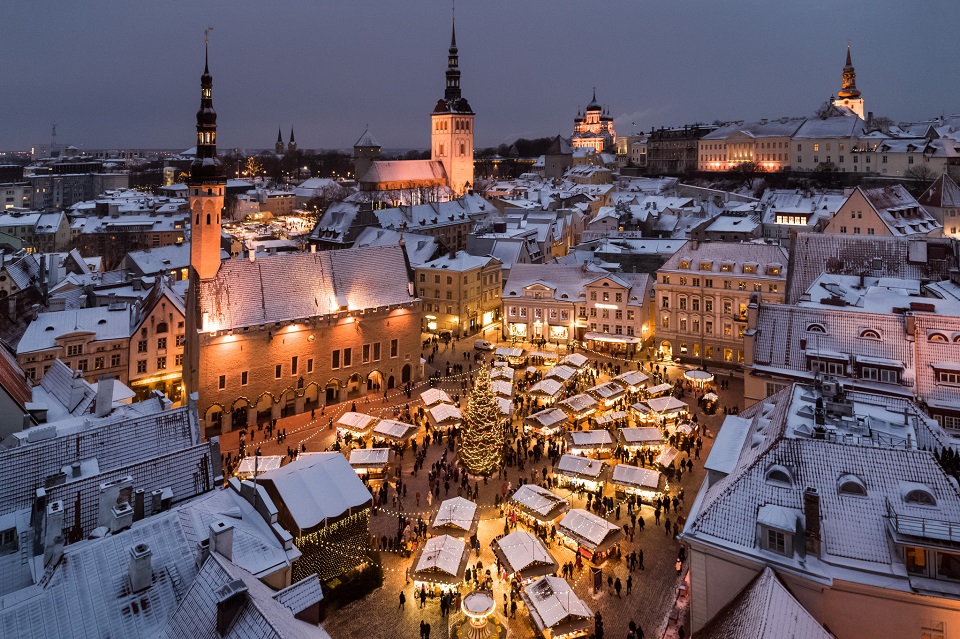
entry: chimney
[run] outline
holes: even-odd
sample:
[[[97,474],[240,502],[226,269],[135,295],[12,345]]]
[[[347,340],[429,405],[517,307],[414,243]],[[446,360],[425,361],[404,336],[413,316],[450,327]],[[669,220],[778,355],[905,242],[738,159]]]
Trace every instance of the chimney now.
[[[71,464],[71,478],[80,478],[82,471],[82,465],[80,461],[76,461]]]
[[[225,558],[232,561],[233,529],[233,525],[221,520],[211,523],[209,528],[210,532],[210,552],[217,552]]]
[[[43,544],[44,566],[48,566],[52,563],[56,563],[62,557],[64,542],[63,529],[64,515],[63,504],[61,500],[56,500],[51,502],[47,505],[45,515]]]
[[[109,528],[111,533],[115,534],[131,527],[134,517],[134,509],[128,502],[124,502],[115,506],[112,510],[112,517]]]
[[[33,537],[33,551],[32,555],[35,556],[43,552],[43,539],[42,535],[44,523],[46,519],[47,494],[44,488],[39,488],[36,490],[30,525],[34,532]]]
[[[198,553],[196,563],[198,569],[203,566],[210,554],[210,546],[209,539],[203,539],[197,542],[197,547]]]
[[[250,261],[253,262],[256,260],[256,252],[255,248],[250,248],[252,249],[248,249],[248,256]]]
[[[108,416],[112,410],[114,381],[113,375],[100,375],[97,389],[95,413],[98,418]]]
[[[226,636],[246,601],[248,594],[246,585],[240,580],[234,580],[221,587],[217,593],[217,632],[221,637]]]
[[[311,244],[310,247],[310,252],[312,253],[316,253],[316,248],[317,248],[315,244]]]
[[[133,492],[134,521],[141,521],[145,516],[145,491],[141,488],[137,488]]]
[[[128,571],[131,591],[135,593],[142,591],[148,588],[152,585],[153,576],[152,563],[152,552],[149,546],[143,542],[130,547],[130,559]]]
[[[71,381],[70,396],[70,404],[67,408],[72,411],[76,408],[83,399],[87,388],[80,371],[74,371],[74,375]]]
[[[819,499],[819,495],[816,489],[808,487],[804,491],[803,496],[803,500],[805,520],[805,547],[807,552],[816,556],[820,556],[821,535],[820,504]]]

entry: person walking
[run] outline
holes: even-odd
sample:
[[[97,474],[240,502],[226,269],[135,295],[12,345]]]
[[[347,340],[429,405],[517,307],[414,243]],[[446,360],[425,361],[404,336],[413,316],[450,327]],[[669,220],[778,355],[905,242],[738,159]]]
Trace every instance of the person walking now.
[[[425,620],[421,619],[419,626],[419,630],[421,639],[423,639],[425,634],[425,630],[426,624]]]
[[[398,608],[402,610],[406,609],[405,608],[405,603],[406,599],[405,594],[401,591],[399,594],[399,604]]]
[[[642,549],[637,549],[637,557],[638,567],[640,571],[644,570],[644,553]]]
[[[427,595],[426,591],[425,586],[422,586],[419,596],[420,602],[420,607],[422,610],[425,606]]]
[[[626,582],[626,594],[629,596],[632,592],[632,588],[633,582],[632,575],[628,575]]]
[[[621,578],[617,577],[614,583],[614,588],[616,592],[616,595],[619,599],[621,596],[622,584],[620,579]]]
[[[664,521],[665,535],[665,536],[669,536],[670,535],[672,526],[671,525],[671,521],[668,516]]]
[[[426,623],[424,631],[424,639],[430,639],[431,627],[430,623]]]

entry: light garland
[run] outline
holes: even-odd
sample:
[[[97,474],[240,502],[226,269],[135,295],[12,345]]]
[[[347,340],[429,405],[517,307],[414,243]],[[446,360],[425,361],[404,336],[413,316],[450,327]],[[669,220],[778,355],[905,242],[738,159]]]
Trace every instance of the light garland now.
[[[368,561],[370,534],[370,509],[364,509],[341,520],[295,539],[295,544],[302,554],[301,558],[295,563],[293,580],[298,581],[315,573],[321,581],[326,581],[340,576]],[[321,552],[325,544],[331,543],[331,539],[337,540],[342,544],[357,550],[358,554],[355,556],[342,552],[335,553]]]

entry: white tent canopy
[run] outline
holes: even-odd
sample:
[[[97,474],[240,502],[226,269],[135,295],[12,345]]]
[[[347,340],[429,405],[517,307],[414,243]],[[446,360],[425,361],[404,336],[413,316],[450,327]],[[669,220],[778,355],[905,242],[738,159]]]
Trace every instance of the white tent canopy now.
[[[554,397],[563,389],[563,383],[557,379],[547,378],[538,382],[528,391],[530,395],[545,397]]]
[[[569,508],[569,502],[565,499],[546,489],[534,484],[524,484],[515,491],[510,500],[541,521],[553,520]]]
[[[576,455],[564,454],[560,459],[555,468],[555,472],[561,474],[571,477],[583,478],[595,481],[599,480],[604,468],[604,463],[598,460]]]
[[[572,367],[564,365],[558,365],[549,370],[546,374],[546,378],[552,378],[567,381],[574,377],[577,373],[576,369]]]
[[[432,523],[433,530],[445,529],[451,532],[470,535],[476,532],[479,514],[477,504],[462,497],[456,497],[442,501]]]
[[[409,439],[415,435],[417,431],[417,426],[394,420],[381,420],[372,431],[374,436],[399,442]]]
[[[240,476],[251,477],[255,474],[259,475],[267,471],[280,468],[282,461],[284,457],[279,455],[271,455],[267,456],[250,456],[243,459],[238,466],[236,474]]]
[[[576,368],[580,368],[588,362],[588,358],[582,354],[578,353],[574,353],[566,356],[561,360],[561,364],[566,365],[572,366]]]
[[[620,526],[583,509],[572,509],[557,524],[558,532],[595,552],[606,550],[624,536]]]
[[[337,427],[357,433],[364,433],[377,421],[377,417],[357,412],[351,412],[347,411],[336,421]]]
[[[625,464],[619,464],[614,468],[611,479],[614,484],[626,487],[651,491],[656,491],[660,490],[662,476],[660,472],[652,469],[638,467]]]
[[[462,579],[468,556],[468,548],[464,541],[448,535],[441,535],[427,539],[413,564],[413,575],[415,580],[445,583],[458,583]]]
[[[524,587],[522,597],[527,606],[534,624],[545,637],[559,636],[587,630],[591,627],[593,615],[589,608],[574,592],[572,587],[566,580],[552,576],[546,576]]]
[[[635,392],[639,390],[645,382],[649,380],[649,376],[642,372],[638,371],[628,371],[618,376],[614,377],[612,381],[622,386],[631,392]]]
[[[450,425],[455,424],[463,420],[463,416],[460,410],[455,406],[448,404],[438,404],[429,409],[430,421],[436,425]]]
[[[515,376],[515,369],[508,367],[499,366],[492,368],[490,375],[491,380],[500,379],[506,379],[512,381]]]
[[[430,388],[421,393],[420,397],[426,406],[430,407],[441,403],[452,404],[453,402],[449,395],[441,389]]]
[[[540,540],[534,535],[525,531],[517,530],[494,541],[492,545],[494,552],[506,566],[508,573],[520,573],[522,578],[552,574],[557,570],[558,563]]]
[[[366,468],[373,467],[382,467],[389,463],[390,459],[391,449],[387,448],[373,448],[369,449],[355,449],[351,451],[349,461],[350,465],[355,468],[358,467]]]
[[[665,467],[669,466],[678,456],[679,452],[676,448],[669,446],[656,458],[655,463]]]

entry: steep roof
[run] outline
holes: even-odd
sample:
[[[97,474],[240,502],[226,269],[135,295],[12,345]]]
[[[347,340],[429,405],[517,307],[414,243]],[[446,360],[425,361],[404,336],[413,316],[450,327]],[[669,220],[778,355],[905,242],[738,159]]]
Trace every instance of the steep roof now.
[[[326,315],[344,310],[360,310],[408,303],[414,299],[409,288],[410,282],[403,250],[399,245],[355,248],[313,253],[290,253],[257,260],[238,259],[223,261],[216,277],[199,283],[200,312],[207,313],[214,331]]]
[[[919,197],[919,203],[925,206],[931,206],[939,208],[955,208],[960,207],[960,187],[945,173],[939,178]]]
[[[368,126],[363,133],[353,146],[355,147],[379,147],[381,146],[370,131]]]
[[[54,348],[58,337],[72,333],[85,332],[94,333],[94,341],[104,341],[128,338],[131,333],[130,311],[126,304],[109,305],[111,306],[41,313],[27,328],[18,345],[17,352],[19,354]]]
[[[358,181],[362,183],[388,183],[426,181],[441,181],[445,183],[447,179],[446,172],[441,161],[425,160],[379,160],[373,162],[365,174]]]
[[[11,397],[21,410],[26,411],[26,404],[32,400],[32,391],[24,373],[14,357],[7,349],[5,345],[0,344],[0,385]]]

